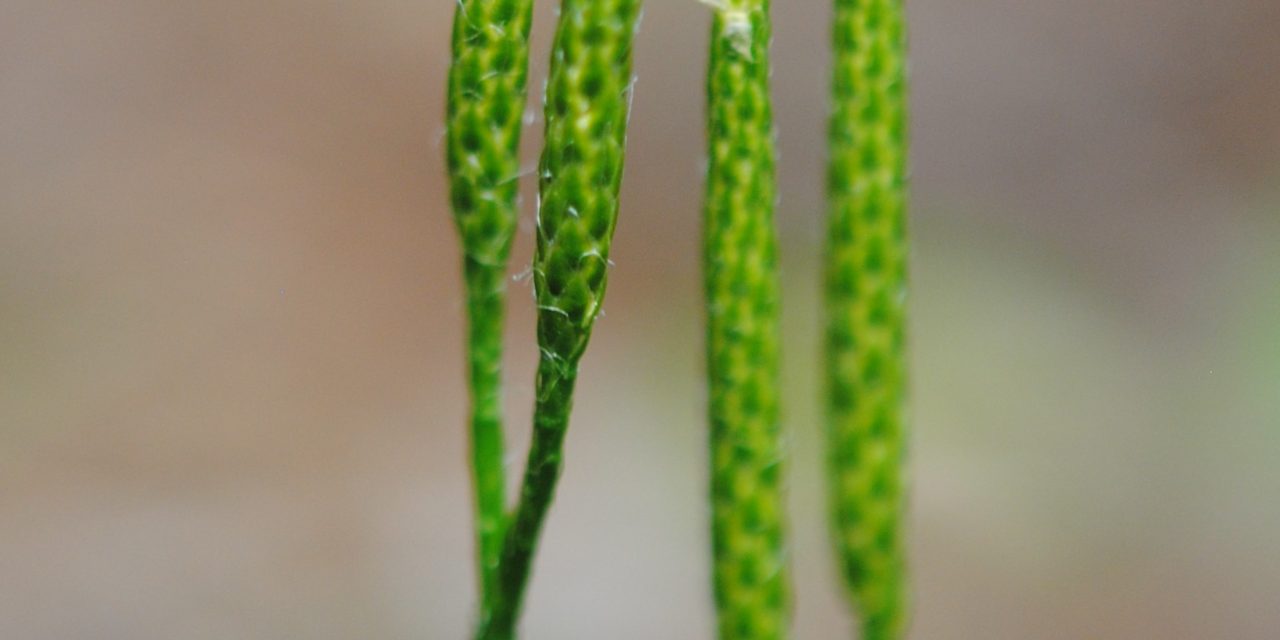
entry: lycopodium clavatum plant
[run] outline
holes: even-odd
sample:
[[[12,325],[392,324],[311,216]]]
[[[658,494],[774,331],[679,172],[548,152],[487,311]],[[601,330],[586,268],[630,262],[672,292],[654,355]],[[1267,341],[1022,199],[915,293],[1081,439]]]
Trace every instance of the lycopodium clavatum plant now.
[[[787,637],[789,603],[784,539],[782,474],[784,439],[779,420],[779,286],[777,268],[778,244],[774,227],[775,185],[775,149],[769,86],[770,25],[768,0],[715,0],[713,14],[707,86],[707,128],[708,160],[704,213],[704,271],[711,466],[713,577],[721,640],[772,640]]]
[[[907,378],[905,335],[908,246],[906,232],[907,134],[905,24],[903,0],[835,0],[833,99],[829,125],[828,228],[825,266],[826,322],[826,406],[831,524],[842,575],[853,610],[859,615],[864,640],[895,640],[905,636],[908,605],[903,533],[906,433],[905,401]]]
[[[503,535],[497,560],[495,584],[486,593],[475,638],[482,640],[507,640],[514,637],[537,543],[562,467],[562,448],[568,426],[579,362],[586,348],[605,295],[611,242],[617,218],[632,82],[632,42],[639,10],[639,0],[562,0],[554,41],[545,98],[545,139],[539,167],[539,201],[533,279],[537,308],[537,338],[540,355],[536,378],[532,440],[517,506],[504,520]]]
[[[497,569],[505,517],[505,482],[501,383],[506,272],[518,215],[518,151],[524,111],[532,0],[458,0],[452,35],[452,62],[448,76],[446,154],[454,219],[461,239],[467,304],[470,396],[470,442],[476,522],[477,560],[482,620],[490,615],[486,607],[496,599]]]
[[[468,320],[471,464],[474,478],[479,604],[473,640],[514,640],[540,534],[557,488],[579,366],[604,299],[617,216],[632,87],[632,46],[641,0],[561,0],[545,94],[545,135],[538,170],[539,201],[532,272],[539,349],[531,443],[516,503],[509,508],[504,490],[501,368],[505,281],[518,215],[519,144],[525,99],[532,0],[457,0],[447,98],[447,159],[452,207],[462,246]],[[828,140],[824,387],[830,525],[841,576],[864,640],[899,640],[905,636],[908,605],[903,536],[906,432],[907,126],[904,0],[834,0],[834,67]],[[770,85],[770,0],[701,0],[713,11],[707,79],[707,163],[703,209],[703,278],[705,305],[713,592],[720,640],[781,640],[788,637],[790,602],[783,481],[787,441],[780,417],[778,237],[775,230],[776,160]]]

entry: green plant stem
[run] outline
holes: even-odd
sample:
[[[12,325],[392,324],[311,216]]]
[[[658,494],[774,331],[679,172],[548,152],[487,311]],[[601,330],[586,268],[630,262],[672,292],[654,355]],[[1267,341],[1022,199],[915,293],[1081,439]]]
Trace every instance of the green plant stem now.
[[[704,272],[706,297],[714,583],[721,640],[758,640],[786,638],[789,603],[784,544],[784,505],[781,476],[785,448],[779,421],[777,240],[773,220],[775,197],[775,150],[769,87],[769,21],[767,0],[725,0],[715,5],[707,88],[709,161],[704,216]]]
[[[586,348],[606,290],[610,247],[617,217],[631,89],[631,51],[639,5],[638,0],[563,0],[554,42],[545,105],[546,134],[540,166],[540,205],[533,275],[538,311],[537,336],[541,355],[537,378],[533,436],[519,501],[506,533],[499,562],[499,581],[492,614],[476,632],[481,640],[505,640],[513,638],[541,529],[562,467],[562,444],[567,431],[579,361]]]
[[[575,371],[544,358],[539,367],[537,381],[539,392],[535,405],[534,431],[519,504],[511,523],[500,565],[500,589],[492,608],[493,614],[477,633],[477,638],[484,640],[508,640],[514,637],[524,595],[543,522],[551,504],[562,467],[562,449],[571,410]]]
[[[498,557],[504,528],[505,510],[501,392],[502,373],[502,341],[507,263],[516,225],[518,205],[518,151],[526,89],[528,46],[532,0],[459,0],[455,14],[447,97],[447,134],[446,157],[450,180],[451,202],[464,253],[464,277],[467,291],[468,341],[471,404],[470,427],[471,464],[473,473],[481,620],[489,616],[486,606],[496,593]]]
[[[908,246],[906,236],[907,139],[905,23],[903,0],[835,0],[833,106],[829,132],[830,160],[828,180],[829,220],[826,260],[826,371],[830,497],[833,531],[844,580],[854,609],[860,614],[864,640],[897,640],[905,635],[908,603],[903,542],[906,368],[905,331]]]
[[[496,587],[496,569],[505,517],[505,492],[504,453],[501,396],[501,377],[503,296],[492,287],[501,287],[505,280],[505,272],[487,268],[467,268],[468,289],[474,292],[468,296],[469,331],[469,361],[472,404],[471,415],[471,462],[473,475],[481,609],[485,607]]]

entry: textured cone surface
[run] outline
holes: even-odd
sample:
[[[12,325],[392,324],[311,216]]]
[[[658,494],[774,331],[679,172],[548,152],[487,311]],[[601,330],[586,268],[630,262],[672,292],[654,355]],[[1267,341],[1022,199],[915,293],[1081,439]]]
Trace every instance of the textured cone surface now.
[[[783,519],[785,511],[781,485],[783,454],[779,421],[777,244],[773,221],[775,195],[773,127],[769,94],[769,40],[768,3],[762,0],[745,0],[718,5],[713,22],[708,86],[708,135],[709,157],[705,211],[704,248],[713,516],[714,585],[720,639],[775,639],[787,637],[788,599]]]
[[[864,640],[894,640],[905,635],[907,607],[903,541],[906,370],[904,337],[907,260],[905,193],[907,171],[904,14],[902,0],[836,0],[834,34],[835,55],[833,112],[829,130],[831,150],[828,183],[830,205],[826,270],[828,423],[831,507],[835,540],[851,602],[861,618]]]
[[[540,206],[533,274],[538,308],[538,340],[544,358],[575,367],[586,345],[605,293],[610,245],[617,218],[631,86],[631,45],[638,5],[637,0],[564,0],[555,41],[545,109],[546,140],[540,165]]]
[[[456,11],[453,34],[453,56],[448,83],[446,160],[450,176],[450,191],[456,223],[462,238],[467,261],[504,271],[516,225],[519,163],[518,150],[525,101],[531,0],[461,0]]]

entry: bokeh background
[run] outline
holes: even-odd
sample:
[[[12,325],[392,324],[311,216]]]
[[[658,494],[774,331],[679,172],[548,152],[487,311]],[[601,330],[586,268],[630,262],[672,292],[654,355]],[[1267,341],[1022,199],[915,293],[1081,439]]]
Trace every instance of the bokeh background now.
[[[446,0],[0,0],[0,637],[18,640],[463,639],[473,607],[458,251],[445,198],[441,147],[444,76],[453,3]],[[917,639],[1280,638],[1280,95],[1280,4],[1272,0],[912,1],[914,53],[914,501],[912,507]],[[524,623],[528,638],[710,638],[698,264],[702,97],[708,10],[694,0],[649,0],[637,46],[635,110],[609,299],[584,367],[561,491],[545,535]],[[790,470],[797,639],[850,638],[824,538],[816,368],[827,8],[823,2],[777,3],[775,43],[785,289],[786,413],[793,440]],[[530,283],[519,277],[532,253],[533,182],[526,179],[521,231],[512,268],[508,393],[513,470],[527,442],[534,358]],[[535,162],[553,2],[538,0],[526,153]]]

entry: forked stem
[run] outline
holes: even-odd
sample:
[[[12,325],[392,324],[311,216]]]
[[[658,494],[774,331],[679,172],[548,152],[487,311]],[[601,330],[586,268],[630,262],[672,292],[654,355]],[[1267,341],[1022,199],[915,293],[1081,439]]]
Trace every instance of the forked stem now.
[[[579,360],[585,350],[605,295],[611,242],[617,219],[631,87],[631,50],[640,0],[562,0],[546,90],[545,141],[539,169],[540,206],[533,277],[538,310],[537,336],[541,357],[537,377],[533,437],[518,505],[507,526],[498,565],[497,590],[475,636],[481,640],[508,640],[514,637],[543,522],[550,507],[561,470],[563,443],[568,427]]]

